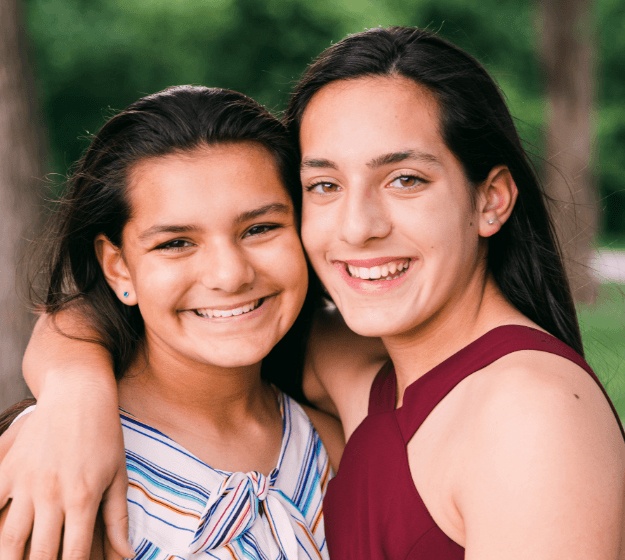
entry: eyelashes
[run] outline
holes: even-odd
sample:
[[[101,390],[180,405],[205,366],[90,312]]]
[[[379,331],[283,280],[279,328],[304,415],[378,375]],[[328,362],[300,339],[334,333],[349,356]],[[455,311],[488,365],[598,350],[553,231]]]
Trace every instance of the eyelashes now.
[[[158,245],[154,249],[165,251],[180,251],[184,249],[193,245],[191,242],[183,239],[174,239]]]
[[[430,182],[430,181],[417,174],[407,173],[394,176],[384,187],[399,190],[405,192],[415,190]],[[343,191],[343,187],[333,181],[317,181],[304,186],[304,190],[315,194],[328,195]]]
[[[260,225],[255,225],[249,228],[245,233],[243,237],[247,237],[260,236],[280,228],[283,227],[279,224],[258,224]]]
[[[395,188],[403,190],[412,190],[417,188],[422,185],[427,183],[427,181],[421,177],[411,174],[403,174],[398,176],[397,176],[389,183],[389,187]]]
[[[327,181],[319,181],[304,187],[307,192],[312,192],[318,194],[331,194],[340,190],[340,187],[334,183]]]
[[[154,250],[165,252],[180,252],[196,245],[192,240],[176,238],[159,244],[154,247]],[[281,224],[275,223],[266,223],[264,224],[256,224],[246,229],[240,238],[251,238],[260,237],[285,226]]]

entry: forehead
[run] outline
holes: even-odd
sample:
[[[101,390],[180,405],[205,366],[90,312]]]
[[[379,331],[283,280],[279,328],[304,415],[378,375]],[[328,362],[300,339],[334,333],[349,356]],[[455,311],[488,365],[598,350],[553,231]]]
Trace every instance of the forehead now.
[[[407,78],[400,76],[374,76],[333,82],[315,94],[304,111],[300,129],[300,144],[304,156],[313,152],[338,153],[342,156],[357,153],[363,156],[374,157],[378,154],[410,147],[429,152],[446,149],[440,131],[440,109],[434,94],[424,87]]]
[[[205,220],[206,216],[227,215],[244,211],[253,206],[260,206],[276,201],[291,203],[273,154],[260,144],[249,142],[239,142],[197,147],[192,150],[141,160],[130,169],[128,180],[128,193],[132,217],[149,216],[154,219]]]

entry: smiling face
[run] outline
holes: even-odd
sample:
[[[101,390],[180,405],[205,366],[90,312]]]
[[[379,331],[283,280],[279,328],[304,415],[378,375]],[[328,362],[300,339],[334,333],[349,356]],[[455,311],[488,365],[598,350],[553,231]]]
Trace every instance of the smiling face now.
[[[302,237],[313,266],[350,327],[360,334],[371,336],[405,335],[428,325],[450,320],[455,321],[477,305],[485,274],[486,249],[479,236],[479,195],[465,177],[461,164],[446,146],[441,136],[438,104],[430,92],[410,80],[400,77],[365,77],[331,83],[315,94],[304,112],[300,130],[302,157],[302,180],[304,191]]]
[[[299,239],[291,200],[283,184],[273,156],[264,148],[251,142],[200,147],[190,151],[141,161],[132,168],[129,180],[130,219],[124,229],[121,256],[116,259],[109,245],[109,259],[104,258],[104,267],[112,287],[125,303],[138,303],[145,324],[147,349],[151,361],[163,353],[183,363],[235,367],[258,364],[292,325],[302,305],[307,289],[306,265]]]

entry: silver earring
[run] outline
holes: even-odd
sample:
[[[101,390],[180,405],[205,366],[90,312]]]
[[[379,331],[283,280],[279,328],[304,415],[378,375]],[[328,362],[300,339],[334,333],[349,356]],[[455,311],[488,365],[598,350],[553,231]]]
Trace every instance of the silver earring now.
[[[487,222],[489,225],[493,225],[495,221],[495,220],[496,219],[492,218],[487,221]]]

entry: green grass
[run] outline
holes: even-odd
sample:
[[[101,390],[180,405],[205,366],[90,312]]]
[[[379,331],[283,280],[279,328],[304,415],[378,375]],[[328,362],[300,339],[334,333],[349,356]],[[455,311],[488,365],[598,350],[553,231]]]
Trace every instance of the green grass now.
[[[597,303],[593,306],[581,305],[577,308],[587,360],[603,383],[614,403],[621,418],[625,421],[625,284],[605,284],[600,287]]]

